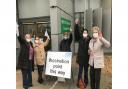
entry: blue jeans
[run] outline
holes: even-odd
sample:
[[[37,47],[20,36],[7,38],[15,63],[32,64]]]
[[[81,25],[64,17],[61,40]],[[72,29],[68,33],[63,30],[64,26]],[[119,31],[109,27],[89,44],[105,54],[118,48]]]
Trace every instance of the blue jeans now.
[[[31,69],[22,69],[21,72],[22,72],[23,84],[23,88],[27,89],[28,87],[32,85],[32,73]]]

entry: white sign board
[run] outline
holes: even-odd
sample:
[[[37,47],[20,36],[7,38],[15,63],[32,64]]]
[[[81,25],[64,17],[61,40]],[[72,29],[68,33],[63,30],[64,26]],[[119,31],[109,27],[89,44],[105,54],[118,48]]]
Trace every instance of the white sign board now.
[[[71,76],[71,64],[72,60],[71,62],[72,56],[72,52],[50,52],[50,50],[47,54],[46,69],[45,74],[53,76],[56,76],[65,78],[69,78],[70,80]]]

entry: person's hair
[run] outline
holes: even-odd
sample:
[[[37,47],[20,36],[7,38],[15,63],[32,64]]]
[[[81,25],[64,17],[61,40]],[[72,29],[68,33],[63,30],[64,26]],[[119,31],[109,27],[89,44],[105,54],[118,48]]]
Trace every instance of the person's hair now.
[[[27,35],[30,35],[31,38],[31,34],[28,33],[24,35],[25,39]]]
[[[69,35],[69,33],[68,32],[64,32],[63,35],[64,36],[65,35]]]
[[[93,26],[95,27],[92,27],[91,31],[94,32],[92,31],[97,30],[99,34],[100,30],[101,29],[97,26]]]
[[[35,40],[37,38],[41,39],[40,38],[39,36],[35,36]]]
[[[85,31],[87,31],[88,34],[88,30],[86,28],[84,29],[83,27],[83,32],[82,33]]]

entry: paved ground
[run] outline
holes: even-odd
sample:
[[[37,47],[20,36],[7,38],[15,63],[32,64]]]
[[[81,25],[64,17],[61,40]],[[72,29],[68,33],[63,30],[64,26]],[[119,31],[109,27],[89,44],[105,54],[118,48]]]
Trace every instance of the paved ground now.
[[[111,58],[112,59],[111,55],[106,55],[105,58],[105,67],[106,68],[102,69],[101,82],[101,84],[100,89],[112,89],[112,62]],[[76,86],[77,77],[78,73],[78,67],[76,63],[75,62],[75,56],[74,56],[72,64],[74,78],[74,82],[73,84],[73,80],[66,80],[66,82],[64,83],[57,83],[55,87],[52,89],[78,89]],[[34,86],[28,89],[50,89],[56,81],[57,79],[54,77],[49,78],[51,77],[49,77],[45,78],[45,80],[44,84],[38,84],[37,81],[37,76],[38,78],[37,74],[37,70],[36,70],[32,73],[33,79],[33,84]],[[23,89],[22,86],[22,77],[21,72],[22,71],[18,70],[16,72],[16,89]],[[90,83],[87,88],[85,89],[90,89]]]

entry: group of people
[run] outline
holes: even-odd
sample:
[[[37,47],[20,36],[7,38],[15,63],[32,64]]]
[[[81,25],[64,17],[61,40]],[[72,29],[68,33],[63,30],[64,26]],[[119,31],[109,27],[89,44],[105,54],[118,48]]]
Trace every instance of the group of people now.
[[[84,87],[86,88],[88,84],[89,80],[88,82],[88,69],[90,65],[90,81],[91,89],[100,89],[100,82],[101,72],[101,68],[105,67],[104,66],[104,53],[103,51],[104,47],[109,48],[110,46],[110,42],[109,42],[104,38],[103,37],[101,32],[98,26],[93,26],[91,30],[92,30],[92,37],[89,36],[88,31],[87,29],[83,29],[82,35],[80,39],[78,40],[79,44],[78,51],[76,59],[76,62],[79,66],[78,78],[77,83],[77,87],[80,87],[80,82],[82,79],[82,73],[84,68],[84,78],[83,83],[84,81]],[[77,30],[76,28],[75,30]]]
[[[36,63],[38,70],[38,83],[42,84],[44,80],[43,79],[42,75],[44,67],[45,61],[45,51],[44,47],[48,45],[50,39],[48,35],[46,35],[47,38],[45,42],[42,42],[40,37],[38,36],[35,37],[34,43],[32,43],[31,39],[31,35],[27,33],[27,35],[26,33],[24,37],[22,37],[19,33],[19,29],[17,29],[17,37],[19,41],[20,45],[20,51],[18,63],[18,67],[21,69],[23,81],[23,87],[24,89],[28,89],[28,88],[33,86],[32,81],[32,71],[34,71],[34,67],[35,63]]]
[[[78,52],[77,56],[76,61],[79,65],[79,70],[78,75],[77,86],[80,87],[79,81],[82,79],[82,73],[84,68],[84,81],[85,89],[88,84],[89,80],[88,79],[88,69],[90,65],[90,79],[91,89],[99,89],[100,85],[100,82],[101,68],[105,67],[104,66],[104,57],[103,48],[106,47],[110,47],[110,42],[109,42],[104,38],[103,37],[99,27],[95,26],[92,29],[92,37],[89,36],[88,31],[87,29],[84,29],[83,28],[81,36],[77,35],[77,39],[76,39],[79,43]],[[42,75],[44,67],[45,61],[45,51],[44,47],[48,45],[50,38],[47,34],[46,36],[47,38],[45,42],[42,42],[40,37],[38,36],[37,35],[34,39],[34,43],[32,43],[31,39],[31,35],[27,33],[23,38],[19,33],[19,31],[17,28],[17,37],[19,41],[20,45],[20,51],[18,63],[19,68],[21,68],[22,75],[23,79],[23,88],[26,89],[33,86],[32,81],[32,71],[34,71],[34,67],[35,63],[36,61],[36,63],[38,70],[38,83],[42,84],[44,80],[43,79]],[[72,31],[70,32],[66,32],[63,34],[63,38],[60,43],[59,51],[67,52],[71,52],[71,45],[73,36],[72,35]],[[78,25],[76,23],[77,27],[73,29],[78,30]],[[78,40],[78,36],[80,37]],[[76,33],[74,34],[79,34],[77,33]],[[34,61],[35,59],[35,62]]]

